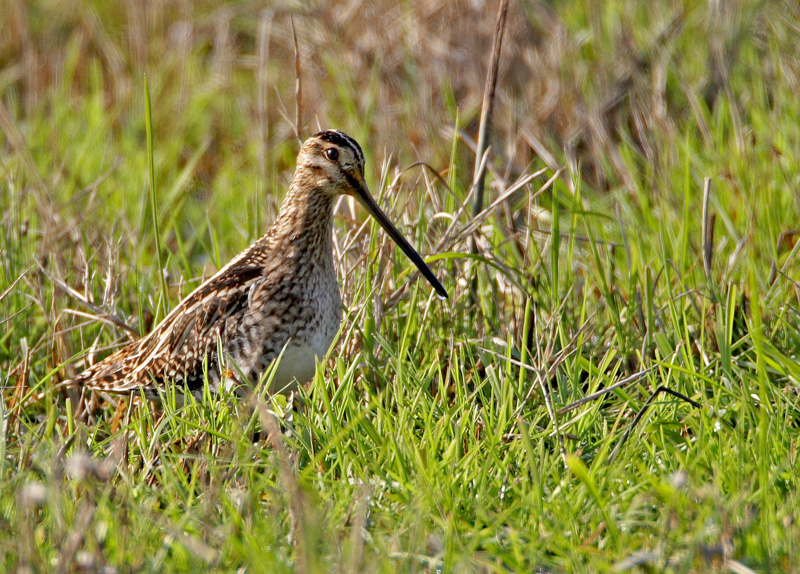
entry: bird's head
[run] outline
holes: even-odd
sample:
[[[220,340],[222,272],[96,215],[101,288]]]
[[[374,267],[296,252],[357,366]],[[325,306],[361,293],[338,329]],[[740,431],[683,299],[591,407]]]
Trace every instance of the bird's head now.
[[[365,157],[361,146],[352,138],[338,130],[325,130],[313,135],[304,142],[298,156],[298,170],[302,169],[314,187],[322,192],[336,196],[344,194],[354,197],[383,228],[418,268],[434,288],[441,298],[447,298],[447,292],[415,249],[409,244],[379,207],[371,195],[364,176]]]
[[[302,168],[308,175],[313,183],[314,187],[336,196],[346,194],[357,197],[361,189],[369,194],[364,175],[364,167],[365,161],[363,152],[359,144],[352,138],[337,130],[326,130],[313,135],[304,142],[298,156],[298,168]]]

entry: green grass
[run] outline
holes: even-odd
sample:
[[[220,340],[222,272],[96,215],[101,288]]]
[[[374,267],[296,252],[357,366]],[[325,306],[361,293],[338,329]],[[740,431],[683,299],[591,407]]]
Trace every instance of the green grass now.
[[[61,0],[0,6],[0,21],[14,22],[0,40],[0,385],[0,571],[540,572],[800,572],[798,437],[800,433],[800,191],[800,76],[797,8],[791,3],[703,4],[562,2],[551,8],[512,2],[494,123],[488,201],[540,168],[545,172],[520,188],[478,225],[478,256],[466,255],[473,150],[494,15],[493,9],[363,2],[348,19],[323,2],[295,12],[261,12],[262,6],[152,3],[140,14],[131,4],[88,2],[77,8]],[[282,397],[246,402],[229,395],[157,409],[145,401],[121,405],[101,397],[88,421],[72,417],[81,397],[52,390],[82,360],[97,360],[134,336],[101,318],[112,315],[143,335],[176,302],[268,228],[294,169],[294,56],[289,15],[295,20],[301,52],[303,135],[333,125],[358,138],[366,152],[372,193],[430,261],[452,296],[441,303],[375,225],[337,217],[337,245],[346,314],[338,340],[294,411]],[[714,236],[702,238],[704,178],[710,178],[709,214]],[[662,392],[633,428],[633,419],[660,386],[682,394],[702,408]],[[572,408],[565,408],[639,372],[639,379]],[[398,174],[416,160],[430,164],[442,180],[420,167]],[[560,177],[540,195],[536,191],[563,166]],[[62,282],[89,301],[64,293]],[[532,140],[553,157],[532,152]],[[468,292],[476,273],[476,300]]]

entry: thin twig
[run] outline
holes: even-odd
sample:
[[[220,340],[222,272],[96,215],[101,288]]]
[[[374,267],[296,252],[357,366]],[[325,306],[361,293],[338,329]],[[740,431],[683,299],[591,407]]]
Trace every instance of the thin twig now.
[[[498,13],[493,41],[491,58],[486,81],[481,114],[473,182],[474,193],[472,208],[472,215],[474,219],[483,209],[485,176],[486,171],[484,154],[488,151],[488,141],[497,83],[500,56],[505,28],[508,0],[501,0]],[[473,305],[477,305],[477,275],[473,275],[470,291],[470,297]],[[477,255],[478,246],[475,237],[469,237],[469,252]]]
[[[302,120],[302,92],[301,69],[301,63],[299,45],[293,19],[292,16],[291,21],[292,34],[295,52],[296,89],[295,90],[296,101],[295,112],[295,136],[299,143],[301,142]]]
[[[587,403],[595,400],[619,388],[627,386],[640,380],[656,368],[656,366],[652,366],[644,370],[638,372],[612,385],[590,395],[584,397],[559,409],[556,414],[560,415],[567,413]]]
[[[609,457],[609,462],[613,460],[627,441],[634,428],[639,422],[660,393],[664,392],[689,403],[696,408],[701,409],[702,405],[679,392],[670,389],[663,385],[658,387],[650,397],[644,404],[637,414],[629,427],[627,428],[620,441],[616,446]]]
[[[72,570],[72,563],[77,552],[81,547],[85,540],[85,536],[93,519],[97,507],[95,501],[85,500],[76,513],[76,518],[60,550],[55,571],[59,573],[65,573]]]
[[[476,216],[483,210],[483,202],[485,175],[485,168],[482,161],[483,155],[488,146],[488,141],[497,83],[499,64],[508,6],[508,0],[501,0],[499,8],[493,41],[491,58],[486,80],[481,115],[473,181],[476,191],[473,200],[472,217]],[[476,252],[474,242],[472,248],[472,253]]]
[[[416,161],[399,171],[387,189],[391,190],[395,188],[401,176],[413,168],[420,166],[424,167],[435,176],[435,177],[445,188],[453,198],[457,197],[447,182],[442,176],[434,167],[427,163],[422,161]]]
[[[0,99],[0,128],[16,152],[20,155],[23,164],[34,185],[45,197],[48,201],[52,201],[52,194],[33,160],[24,137],[14,123],[10,113],[4,103]],[[36,194],[35,199],[39,208],[45,213],[43,198]]]
[[[116,326],[135,336],[130,340],[135,340],[139,338],[139,332],[129,326],[116,316],[98,310],[97,314],[93,314],[70,308],[67,308],[63,311],[68,314],[89,319],[94,321],[98,321],[106,323],[110,325]],[[85,303],[92,308],[96,309],[96,307],[90,303]]]
[[[268,434],[268,442],[274,449],[282,482],[289,500],[293,516],[295,542],[297,547],[297,553],[295,563],[295,572],[303,574],[308,571],[309,550],[306,543],[305,536],[306,519],[304,511],[306,504],[306,496],[289,464],[290,458],[277,417],[268,407],[258,394],[252,393],[250,400],[251,404],[258,416],[262,426]]]
[[[33,265],[19,275],[12,283],[0,296],[0,302],[2,302],[5,297],[11,292],[20,280],[22,280],[33,267]]]
[[[710,213],[709,208],[709,203],[711,183],[711,178],[704,178],[703,204],[702,209],[702,230],[703,252],[703,265],[712,301],[717,304],[718,300],[713,284],[712,272],[713,256],[713,242],[715,222],[715,215]]]
[[[432,253],[450,252],[455,244],[469,234],[473,233],[495,209],[520,188],[546,171],[545,169],[522,177],[489,206],[468,222],[456,232],[453,232],[461,215],[466,209],[466,200],[460,209],[454,214],[450,225],[432,251]],[[407,284],[413,282],[419,275],[419,271],[414,269],[409,276],[406,285],[397,288],[389,297],[386,304],[387,308],[394,307],[401,293],[407,288]],[[550,187],[559,175],[560,171],[555,174],[533,194],[531,198],[536,198]],[[475,190],[472,188],[471,193]]]
[[[40,265],[40,270],[59,288],[70,296],[80,301],[95,313],[95,316],[66,308],[65,312],[110,323],[128,332],[134,336],[132,340],[138,339],[140,335],[139,331],[131,327],[123,320],[119,317],[105,311],[100,307],[89,301],[88,297],[84,296],[61,280],[49,274],[45,268]]]
[[[258,63],[257,88],[258,90],[257,113],[259,128],[259,135],[260,151],[258,159],[259,165],[259,174],[263,181],[266,181],[266,164],[269,129],[268,107],[267,70],[269,59],[269,42],[271,34],[274,11],[270,9],[265,9],[261,13],[258,36],[258,52],[259,56]]]

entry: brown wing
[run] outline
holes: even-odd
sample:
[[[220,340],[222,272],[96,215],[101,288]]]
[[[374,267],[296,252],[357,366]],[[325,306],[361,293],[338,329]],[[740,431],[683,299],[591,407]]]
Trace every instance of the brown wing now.
[[[171,380],[192,380],[201,374],[204,358],[214,353],[220,340],[224,346],[232,333],[228,332],[229,326],[237,322],[229,320],[246,311],[250,290],[264,279],[260,257],[248,250],[204,283],[178,304],[150,334],[116,352],[63,384],[84,386],[90,389],[119,393],[131,393],[141,387],[148,389],[156,383]]]

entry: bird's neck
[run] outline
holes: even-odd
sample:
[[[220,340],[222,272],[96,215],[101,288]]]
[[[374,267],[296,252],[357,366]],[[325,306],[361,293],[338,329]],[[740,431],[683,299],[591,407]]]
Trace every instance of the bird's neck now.
[[[316,261],[332,261],[332,236],[334,199],[331,194],[307,181],[299,181],[296,175],[292,183],[281,207],[277,218],[267,234],[267,239],[275,250],[279,250],[285,258],[306,258]]]

